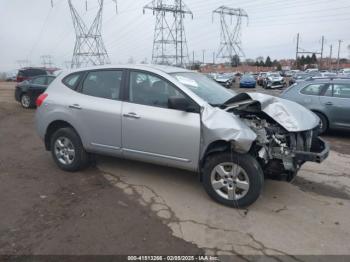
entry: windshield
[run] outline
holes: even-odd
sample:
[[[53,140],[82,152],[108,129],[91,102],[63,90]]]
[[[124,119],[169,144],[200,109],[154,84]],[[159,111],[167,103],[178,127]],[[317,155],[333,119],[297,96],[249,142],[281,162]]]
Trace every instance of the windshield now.
[[[176,73],[170,74],[173,76],[181,83],[191,90],[195,94],[205,101],[214,106],[221,105],[228,100],[237,94],[231,90],[226,89],[212,80],[201,74],[192,72],[183,72],[181,73]]]
[[[242,78],[242,80],[251,80],[249,81],[254,80],[254,77],[251,75],[243,75]]]
[[[282,77],[278,74],[269,74],[270,77],[276,77],[274,78],[280,77]]]

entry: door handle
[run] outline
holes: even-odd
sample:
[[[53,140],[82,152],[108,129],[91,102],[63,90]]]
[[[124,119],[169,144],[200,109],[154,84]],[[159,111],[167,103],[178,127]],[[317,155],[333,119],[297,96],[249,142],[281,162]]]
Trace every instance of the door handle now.
[[[72,104],[74,105],[69,105],[69,108],[74,109],[82,110],[81,109],[83,108],[78,104]]]
[[[333,105],[333,103],[331,102],[326,102],[325,105]]]
[[[124,117],[136,119],[140,119],[140,116],[135,113],[131,112],[130,113],[124,114],[123,115]]]

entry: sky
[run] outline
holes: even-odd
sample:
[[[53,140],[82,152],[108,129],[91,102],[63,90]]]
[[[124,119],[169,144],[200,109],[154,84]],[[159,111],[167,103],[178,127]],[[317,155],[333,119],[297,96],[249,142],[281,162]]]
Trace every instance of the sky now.
[[[344,0],[197,0],[184,0],[185,4],[193,13],[193,20],[189,15],[184,19],[188,49],[190,54],[195,53],[195,59],[202,60],[203,49],[205,52],[205,62],[212,62],[213,53],[218,51],[220,39],[220,20],[216,15],[212,20],[212,11],[222,5],[235,8],[242,8],[249,14],[249,23],[243,21],[241,35],[242,47],[246,58],[254,59],[260,56],[269,56],[273,59],[295,58],[296,36],[300,32],[300,48],[310,51],[320,51],[322,34],[325,38],[324,56],[329,56],[330,45],[333,45],[333,58],[337,55],[339,39],[343,40],[340,55],[345,58],[349,58],[350,53],[347,47],[350,43],[350,0]],[[41,55],[52,55],[54,64],[60,67],[65,68],[65,61],[71,60],[75,41],[75,35],[67,0],[53,0],[55,6],[51,7],[51,0],[0,0],[0,71],[9,71],[19,67],[17,60],[29,60],[33,66],[41,66]],[[104,0],[102,37],[112,63],[125,63],[132,57],[135,62],[140,62],[144,60],[151,62],[155,17],[149,9],[143,15],[143,6],[148,4],[151,0],[118,0],[118,15],[115,11],[115,3],[111,0]],[[88,27],[91,23],[97,11],[97,0],[87,0],[88,11],[85,10],[85,0],[71,0]]]

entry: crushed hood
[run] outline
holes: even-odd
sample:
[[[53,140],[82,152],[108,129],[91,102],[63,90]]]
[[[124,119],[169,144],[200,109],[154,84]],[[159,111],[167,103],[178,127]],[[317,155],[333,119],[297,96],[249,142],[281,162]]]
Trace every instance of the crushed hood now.
[[[314,113],[300,105],[294,102],[276,97],[259,93],[241,93],[236,96],[232,98],[225,103],[228,107],[228,108],[233,107],[236,103],[250,100],[259,104],[260,109],[288,131],[291,132],[298,132],[312,129],[316,127],[319,123],[319,119]]]

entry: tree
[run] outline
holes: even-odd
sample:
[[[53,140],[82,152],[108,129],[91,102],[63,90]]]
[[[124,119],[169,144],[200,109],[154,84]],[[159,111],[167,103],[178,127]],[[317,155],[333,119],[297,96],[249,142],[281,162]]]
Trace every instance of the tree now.
[[[257,60],[255,61],[259,63],[264,61],[264,57],[263,56],[259,56],[255,59]]]
[[[280,71],[282,70],[282,67],[280,63],[277,63],[277,70]]]
[[[246,64],[251,66],[255,65],[255,61],[253,59],[247,58],[245,61]]]
[[[314,53],[313,52],[311,59],[311,63],[316,64],[317,62],[316,54]]]
[[[238,55],[234,55],[231,60],[231,65],[232,67],[236,67],[240,65],[240,59]]]
[[[271,67],[272,65],[271,59],[268,55],[265,62],[265,66],[267,67]]]
[[[308,65],[313,63],[311,58],[308,54],[305,59],[305,64],[307,64]]]

